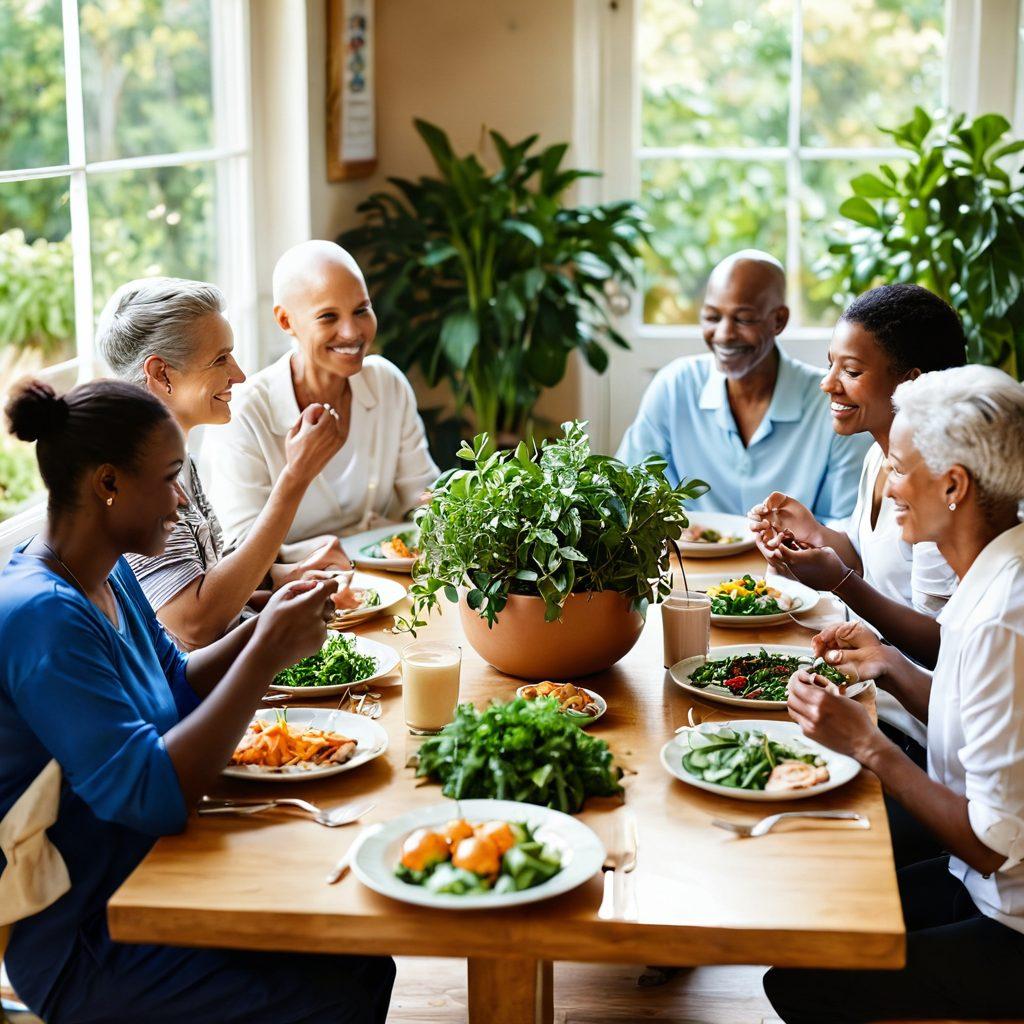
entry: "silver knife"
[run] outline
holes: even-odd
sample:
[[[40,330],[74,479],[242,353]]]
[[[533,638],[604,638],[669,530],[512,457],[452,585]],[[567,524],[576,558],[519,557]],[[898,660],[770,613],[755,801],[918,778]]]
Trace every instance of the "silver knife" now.
[[[331,885],[340,881],[350,867],[355,853],[365,840],[374,835],[382,829],[383,825],[379,823],[367,827],[360,832],[350,845],[343,856],[339,860],[325,878],[326,884]]]

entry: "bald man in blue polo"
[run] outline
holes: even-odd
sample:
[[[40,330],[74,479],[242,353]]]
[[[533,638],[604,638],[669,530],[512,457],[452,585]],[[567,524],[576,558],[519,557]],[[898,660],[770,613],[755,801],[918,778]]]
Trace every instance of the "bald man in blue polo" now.
[[[710,483],[710,492],[688,504],[696,510],[742,514],[773,491],[783,491],[806,505],[820,521],[842,521],[853,512],[863,459],[872,439],[867,435],[841,436],[833,432],[828,400],[819,387],[824,371],[789,357],[777,342],[789,319],[783,266],[772,255],[755,250],[744,250],[728,257],[716,266],[709,278],[700,315],[702,332],[709,354],[676,359],[657,374],[645,393],[636,419],[626,432],[616,455],[626,463],[636,463],[653,452],[666,458],[671,481],[695,477]]]

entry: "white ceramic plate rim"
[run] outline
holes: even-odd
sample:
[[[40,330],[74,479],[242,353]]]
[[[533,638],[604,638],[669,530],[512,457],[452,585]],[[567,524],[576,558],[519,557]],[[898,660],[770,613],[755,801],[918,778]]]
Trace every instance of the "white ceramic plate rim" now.
[[[812,611],[821,599],[818,592],[794,580],[778,576],[772,576],[769,585],[802,602],[790,611],[763,615],[730,615],[711,613],[711,623],[719,626],[741,628],[770,626],[789,622],[791,613],[797,615]],[[718,573],[713,574],[687,574],[687,582],[690,590],[705,590],[709,587],[743,574],[738,572],[735,576]],[[757,578],[766,578],[763,571],[749,574]]]
[[[351,688],[372,684],[382,687],[401,685],[401,677],[388,678],[401,661],[397,652],[383,643],[351,633],[344,632],[339,635],[356,638],[356,652],[375,657],[378,663],[377,671],[371,676],[349,683],[315,687],[297,687],[279,684],[270,684],[269,690],[306,697],[335,696]]]
[[[740,790],[705,781],[689,774],[682,766],[682,756],[686,752],[680,741],[682,733],[676,735],[662,747],[660,755],[661,763],[668,773],[684,783],[706,791],[730,798],[758,802],[790,801],[817,796],[842,786],[856,777],[860,770],[860,764],[852,758],[829,749],[804,736],[797,723],[766,720],[737,720],[712,724],[744,730],[756,729],[783,742],[797,742],[826,759],[830,777],[828,781],[807,789],[767,793],[762,790]]]
[[[677,542],[681,553],[690,558],[710,558],[725,557],[753,549],[756,545],[753,536],[749,534],[749,523],[745,516],[731,514],[694,511],[686,514],[691,527],[696,526],[710,527],[724,533],[731,533],[743,536],[743,540],[726,544],[711,544],[681,541]]]
[[[357,751],[346,763],[290,772],[241,766],[227,766],[221,773],[226,777],[263,782],[297,782],[313,779],[321,779],[349,771],[373,760],[385,753],[389,744],[388,734],[379,723],[365,716],[322,708],[289,707],[286,711],[291,724],[309,724],[318,728],[324,728],[329,723],[332,730],[357,740]],[[279,709],[260,709],[253,715],[254,719],[274,720]]]
[[[415,562],[415,558],[377,558],[363,554],[361,549],[383,538],[412,529],[418,529],[415,523],[408,521],[389,524],[346,537],[342,539],[343,546],[353,562],[357,567],[387,571],[408,573]]]
[[[532,903],[563,894],[586,882],[600,870],[606,853],[596,834],[580,820],[552,809],[535,805],[501,800],[472,799],[420,807],[390,820],[376,833],[363,833],[357,838],[352,861],[352,871],[364,885],[384,896],[416,905],[453,910],[496,909]],[[571,854],[569,861],[557,875],[538,886],[519,892],[470,895],[436,894],[422,887],[403,882],[394,875],[401,843],[408,834],[419,827],[436,827],[458,816],[474,822],[490,820],[525,821]]]
[[[407,588],[397,580],[372,576],[365,573],[355,572],[350,585],[357,588],[372,588],[378,590],[381,598],[381,605],[356,610],[333,620],[332,628],[346,627],[366,620],[380,614],[386,614],[406,596]]]
[[[596,714],[592,716],[570,715],[566,713],[568,719],[582,728],[587,728],[603,716],[607,711],[607,701],[599,693],[588,687],[576,687],[584,691],[597,703],[598,710]],[[535,683],[529,683],[517,688],[516,697],[522,696],[522,691],[528,687],[538,685]]]
[[[768,654],[777,654],[786,656],[814,658],[813,650],[793,645],[754,644],[722,646],[711,648],[706,659],[700,655],[683,660],[670,667],[669,672],[674,682],[684,690],[706,700],[744,708],[768,710],[781,710],[786,708],[786,701],[763,701],[745,698],[733,697],[712,693],[689,682],[689,675],[706,661],[757,653],[763,648]],[[866,690],[872,681],[862,680],[847,687],[846,696],[853,697]]]

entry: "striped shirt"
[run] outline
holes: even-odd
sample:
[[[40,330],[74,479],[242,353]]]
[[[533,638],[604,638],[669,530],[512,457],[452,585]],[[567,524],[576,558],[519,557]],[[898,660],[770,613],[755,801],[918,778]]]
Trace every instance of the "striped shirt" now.
[[[126,557],[152,608],[157,611],[196,579],[206,574],[223,556],[223,541],[221,528],[203,489],[195,462],[190,456],[178,480],[188,500],[188,505],[178,508],[178,523],[170,534],[164,552],[160,555],[152,557],[129,553]]]

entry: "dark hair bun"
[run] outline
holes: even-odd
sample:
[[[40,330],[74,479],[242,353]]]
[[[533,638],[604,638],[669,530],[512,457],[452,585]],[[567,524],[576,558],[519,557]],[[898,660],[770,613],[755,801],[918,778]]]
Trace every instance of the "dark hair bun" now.
[[[64,398],[57,395],[51,386],[39,380],[29,380],[16,387],[6,407],[9,432],[22,441],[32,442],[48,438],[60,431],[67,421],[70,410]]]

